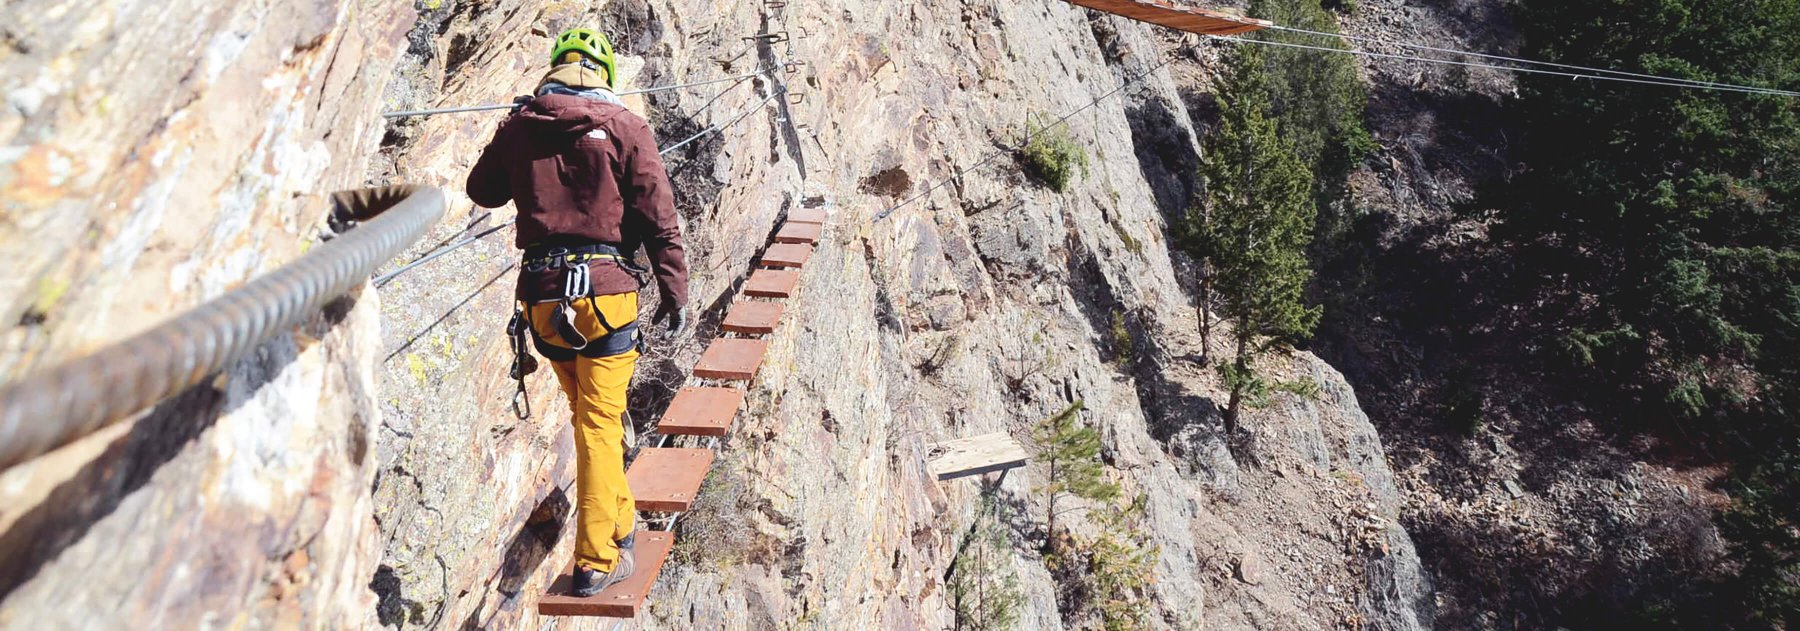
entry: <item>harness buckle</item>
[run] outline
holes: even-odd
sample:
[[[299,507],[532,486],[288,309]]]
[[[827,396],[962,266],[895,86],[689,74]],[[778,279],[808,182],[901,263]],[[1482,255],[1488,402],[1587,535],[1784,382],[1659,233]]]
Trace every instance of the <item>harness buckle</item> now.
[[[582,261],[577,263],[570,264],[565,278],[564,297],[570,300],[586,297],[591,294],[591,271],[587,261]]]

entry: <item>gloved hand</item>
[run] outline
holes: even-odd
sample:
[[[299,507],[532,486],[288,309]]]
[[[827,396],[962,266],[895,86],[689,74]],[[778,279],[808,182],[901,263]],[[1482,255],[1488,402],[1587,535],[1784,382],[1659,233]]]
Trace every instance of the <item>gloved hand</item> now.
[[[530,95],[522,95],[514,98],[513,101],[513,106],[509,113],[516,114],[519,112],[535,98]]]
[[[677,304],[672,301],[664,300],[653,318],[653,324],[665,324],[666,330],[669,336],[673,337],[685,334],[689,323],[689,318],[687,310],[684,306]]]

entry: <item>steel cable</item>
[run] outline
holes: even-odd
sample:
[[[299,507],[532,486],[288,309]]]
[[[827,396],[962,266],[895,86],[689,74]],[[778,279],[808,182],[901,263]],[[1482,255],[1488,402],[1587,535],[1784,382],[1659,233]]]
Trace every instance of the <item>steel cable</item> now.
[[[1717,87],[1682,83],[1676,81],[1640,79],[1628,77],[1586,74],[1531,68],[1527,68],[1384,53],[1237,37],[1204,35],[1207,39],[1238,44],[1254,44],[1387,59],[1394,59],[1525,73],[1558,76],[1577,79],[1587,79],[1690,89],[1784,96],[1800,96],[1800,93],[1791,93],[1762,88],[1721,84]]]
[[[446,195],[438,188],[393,187],[387,196],[362,197],[382,203],[400,197],[390,208],[351,208],[352,214],[374,217],[347,233],[312,249],[304,256],[146,331],[55,367],[0,386],[0,469],[9,468],[68,444],[156,404],[247,357],[268,340],[311,317],[332,300],[362,284],[373,270],[422,236],[446,212]]]
[[[997,150],[972,166],[961,169],[956,169],[952,176],[876,214],[871,223],[880,222],[897,210],[925,197],[939,189],[990,163],[994,160],[1010,153],[1010,150]],[[1086,104],[1056,119],[1050,123],[1038,129],[1036,133],[1042,133],[1064,124],[1073,117],[1095,106],[1127,88],[1138,83],[1173,62],[1176,58],[1170,57],[1150,69],[1131,78]],[[1031,139],[1030,130],[1024,142],[1029,143]]]

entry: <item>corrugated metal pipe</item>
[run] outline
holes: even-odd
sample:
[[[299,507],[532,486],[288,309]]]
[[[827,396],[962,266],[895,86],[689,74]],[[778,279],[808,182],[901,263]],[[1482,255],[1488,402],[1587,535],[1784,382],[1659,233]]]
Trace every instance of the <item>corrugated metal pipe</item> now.
[[[83,438],[197,384],[247,356],[266,341],[306,320],[332,301],[367,281],[373,271],[425,234],[444,215],[448,200],[441,189],[416,186],[393,186],[332,194],[334,220],[357,220],[359,226],[315,248],[301,258],[138,335],[0,387],[0,470],[9,468]]]

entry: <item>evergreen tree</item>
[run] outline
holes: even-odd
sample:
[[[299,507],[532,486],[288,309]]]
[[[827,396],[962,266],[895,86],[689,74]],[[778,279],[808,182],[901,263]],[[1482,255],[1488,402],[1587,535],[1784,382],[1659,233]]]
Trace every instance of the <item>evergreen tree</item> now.
[[[1736,574],[1708,591],[1720,600],[1661,606],[1662,624],[1726,628],[1794,625],[1800,608],[1800,501],[1800,310],[1800,98],[1548,78],[1523,78],[1524,163],[1531,169],[1489,200],[1503,211],[1496,236],[1509,244],[1522,267],[1515,277],[1539,326],[1542,343],[1588,392],[1607,393],[1622,419],[1675,419],[1687,434],[1736,464],[1730,490],[1736,504],[1720,519],[1736,559],[1725,567]],[[1656,0],[1531,0],[1520,17],[1529,57],[1691,79],[1800,90],[1800,4],[1790,0]]]
[[[1231,394],[1224,416],[1227,434],[1234,435],[1245,395],[1268,387],[1252,370],[1255,357],[1281,344],[1308,337],[1319,319],[1320,309],[1306,307],[1303,294],[1312,272],[1306,253],[1314,223],[1311,174],[1291,144],[1279,135],[1276,123],[1269,116],[1266,63],[1261,50],[1244,46],[1234,50],[1219,95],[1222,106],[1222,123],[1208,146],[1202,169],[1207,191],[1206,214],[1193,213],[1184,231],[1198,258],[1207,261],[1211,286],[1217,291],[1222,314],[1235,323],[1232,340],[1237,351],[1233,362],[1220,368]]]
[[[1312,193],[1321,220],[1334,225],[1342,222],[1342,214],[1337,207],[1347,196],[1348,174],[1375,146],[1363,120],[1368,98],[1353,56],[1293,48],[1264,47],[1261,57],[1267,78],[1258,88],[1268,97],[1268,116],[1275,120],[1279,134],[1293,144],[1293,149],[1313,174]],[[1336,18],[1316,0],[1252,0],[1248,12],[1252,16],[1292,27],[1328,33],[1340,32]],[[1264,31],[1253,34],[1255,38],[1314,46],[1349,49],[1344,40],[1279,31]]]
[[[1355,217],[1347,204],[1349,173],[1376,146],[1363,121],[1368,97],[1353,57],[1292,48],[1268,47],[1255,54],[1264,75],[1250,85],[1232,88],[1229,75],[1221,92],[1254,89],[1263,101],[1264,116],[1274,122],[1277,134],[1288,142],[1311,176],[1308,186],[1315,214],[1315,266],[1348,266],[1348,254],[1361,246],[1348,242],[1348,228]],[[1335,17],[1316,0],[1252,0],[1248,15],[1299,28],[1332,33],[1340,31]],[[1214,281],[1207,260],[1200,258],[1199,319],[1203,358],[1211,355],[1212,323],[1208,310],[1213,307]],[[1205,250],[1202,234],[1208,210],[1204,205],[1192,210],[1177,235],[1183,247],[1193,253]],[[1347,49],[1347,42],[1279,31],[1262,31],[1248,37],[1308,45]],[[1332,293],[1331,298],[1348,299]]]
[[[1527,175],[1509,187],[1502,233],[1539,265],[1536,281],[1552,308],[1542,318],[1564,330],[1552,347],[1631,398],[1697,419],[1715,405],[1746,403],[1760,388],[1759,349],[1770,335],[1795,327],[1792,292],[1800,266],[1800,210],[1793,207],[1800,185],[1800,103],[1794,98],[1552,79],[1526,79]],[[1592,0],[1553,2],[1532,2],[1524,20],[1532,54],[1538,58],[1705,80],[1800,89],[1800,4],[1787,0],[1754,0],[1732,3],[1685,0],[1633,3]]]
[[[1144,593],[1154,582],[1156,564],[1161,550],[1142,527],[1147,505],[1147,496],[1140,494],[1124,507],[1103,512],[1098,518],[1100,529],[1094,538],[1084,543],[1088,566],[1088,583],[1104,629],[1108,631],[1131,631],[1150,628],[1148,610],[1143,604]]]
[[[1011,546],[1001,525],[994,515],[995,501],[992,495],[985,495],[969,540],[954,559],[948,586],[951,607],[956,616],[955,628],[959,631],[1003,631],[1017,627],[1024,599],[1012,567]]]
[[[1111,501],[1119,495],[1119,487],[1106,479],[1103,463],[1098,459],[1101,443],[1099,434],[1095,429],[1079,425],[1079,412],[1084,409],[1082,401],[1077,401],[1041,423],[1033,435],[1037,459],[1048,466],[1048,483],[1039,490],[1046,494],[1046,513],[1047,549],[1054,553],[1058,536],[1056,524],[1059,500],[1068,495],[1095,501]]]

